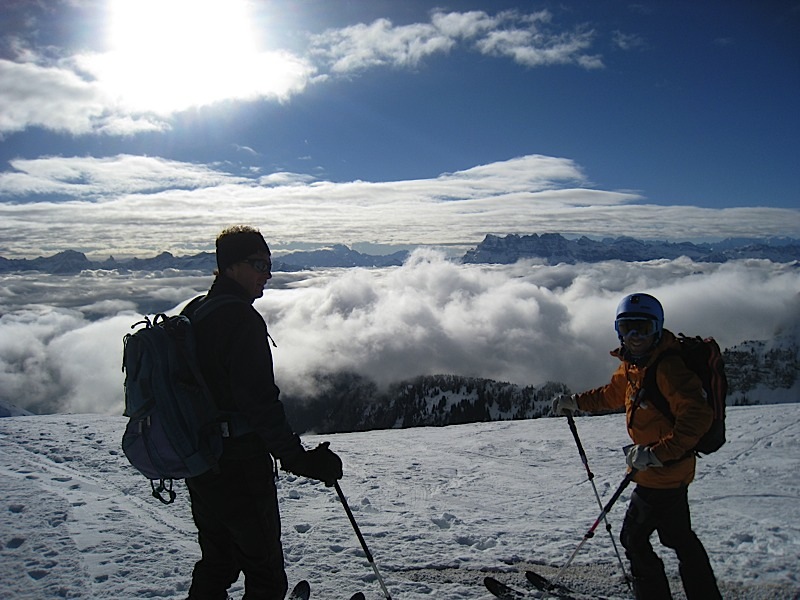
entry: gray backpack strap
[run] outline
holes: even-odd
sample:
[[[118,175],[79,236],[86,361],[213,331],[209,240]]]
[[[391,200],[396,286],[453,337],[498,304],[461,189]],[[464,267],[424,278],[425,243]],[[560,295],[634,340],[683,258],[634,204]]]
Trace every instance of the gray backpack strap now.
[[[194,324],[206,317],[219,307],[227,304],[240,303],[246,303],[246,301],[239,297],[231,294],[222,294],[210,297],[207,295],[198,296],[188,303],[181,313],[189,318]]]

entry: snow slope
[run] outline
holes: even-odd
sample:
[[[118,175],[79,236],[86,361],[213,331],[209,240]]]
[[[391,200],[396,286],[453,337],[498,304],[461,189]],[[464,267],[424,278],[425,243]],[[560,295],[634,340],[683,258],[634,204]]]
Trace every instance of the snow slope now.
[[[344,458],[346,475],[341,484],[393,599],[489,599],[480,581],[488,572],[524,588],[521,570],[534,565],[546,575],[564,563],[600,512],[565,419],[546,419],[305,437],[309,447],[324,439]],[[124,418],[90,415],[13,416],[0,421],[0,599],[89,598],[93,599],[186,598],[192,564],[199,557],[185,489],[180,482],[178,501],[168,508],[149,497],[149,484],[130,467],[119,449]],[[800,598],[800,404],[729,408],[729,442],[721,451],[700,461],[697,479],[690,489],[694,526],[709,552],[726,598]],[[384,597],[333,489],[282,473],[279,483],[289,581],[308,578],[315,598],[337,600],[362,589],[371,600]],[[621,415],[576,418],[600,495],[607,500],[625,474],[621,447],[627,442]],[[621,570],[607,532],[601,526],[564,576],[571,584],[609,598],[630,598],[621,582]],[[682,597],[674,556],[662,551],[677,599]],[[609,516],[616,537],[629,495],[627,490]],[[241,578],[230,595],[239,600],[244,592]]]

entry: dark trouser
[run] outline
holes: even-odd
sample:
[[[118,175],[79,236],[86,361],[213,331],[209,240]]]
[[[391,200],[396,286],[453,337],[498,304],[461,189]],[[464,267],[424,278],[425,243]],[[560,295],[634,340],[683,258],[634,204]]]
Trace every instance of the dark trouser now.
[[[195,564],[189,596],[189,600],[226,600],[227,590],[238,578],[240,571],[245,575],[245,600],[283,600],[288,587],[280,538],[281,529],[272,461],[268,456],[239,460],[221,460],[219,473],[209,473],[185,481],[190,493],[192,512],[197,529],[202,558]]]
[[[620,538],[630,563],[635,595],[638,600],[668,600],[672,598],[662,562],[653,549],[649,538],[656,531],[663,545],[674,550],[679,561],[679,570],[687,600],[709,600],[722,599],[705,548],[692,530],[688,503],[687,486],[671,489],[656,489],[637,486],[632,494],[622,527]]]

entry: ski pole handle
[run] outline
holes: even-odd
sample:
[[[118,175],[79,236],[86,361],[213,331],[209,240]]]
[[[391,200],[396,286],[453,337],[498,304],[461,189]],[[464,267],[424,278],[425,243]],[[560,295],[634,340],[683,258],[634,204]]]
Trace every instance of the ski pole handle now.
[[[577,430],[577,427],[571,411],[567,411],[566,414],[569,426],[575,441],[582,461],[588,473],[589,479],[593,479],[594,476],[589,469],[588,464],[588,459]]]

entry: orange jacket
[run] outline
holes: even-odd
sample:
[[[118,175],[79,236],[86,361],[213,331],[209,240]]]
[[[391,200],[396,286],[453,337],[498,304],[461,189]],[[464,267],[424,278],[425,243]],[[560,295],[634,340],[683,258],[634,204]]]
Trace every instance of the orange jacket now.
[[[713,412],[704,399],[705,395],[700,378],[686,367],[682,359],[676,355],[665,356],[657,366],[656,381],[661,392],[668,402],[675,419],[674,425],[658,408],[648,403],[646,392],[637,408],[635,400],[643,383],[647,369],[665,350],[678,348],[678,342],[671,332],[664,330],[661,339],[646,365],[639,367],[625,360],[618,349],[610,353],[620,359],[621,363],[607,385],[576,395],[578,406],[582,411],[595,412],[625,408],[629,436],[635,444],[651,446],[656,456],[665,466],[655,467],[636,473],[634,481],[646,487],[657,488],[673,488],[689,484],[694,478],[696,461],[694,454],[690,452],[700,438],[709,428],[713,419]]]

